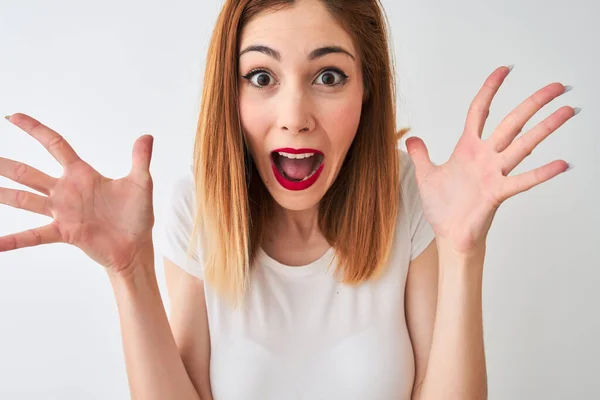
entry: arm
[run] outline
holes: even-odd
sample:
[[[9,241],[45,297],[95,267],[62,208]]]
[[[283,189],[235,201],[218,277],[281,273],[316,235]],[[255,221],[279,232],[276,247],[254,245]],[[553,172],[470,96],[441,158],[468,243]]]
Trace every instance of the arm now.
[[[156,278],[154,260],[154,249],[145,250],[128,275],[109,272],[109,277],[116,299],[119,313],[128,379],[132,398],[146,400],[161,399],[201,400],[188,376],[171,331],[159,290]]]
[[[412,400],[447,399],[469,399],[478,400],[487,398],[487,383],[483,335],[482,312],[482,274],[485,249],[481,249],[469,258],[459,257],[445,243],[438,240],[411,263],[407,288],[407,318],[414,343],[416,366],[415,385]]]
[[[491,102],[513,66],[499,67],[490,75],[470,105],[464,130],[448,162],[438,166],[431,161],[426,144],[419,138],[409,138],[406,142],[408,152],[415,166],[415,171],[423,206],[423,212],[436,235],[439,255],[439,270],[438,295],[433,333],[425,376],[420,386],[419,399],[486,399],[487,386],[482,317],[482,279],[487,237],[498,208],[508,199],[539,185],[568,170],[570,165],[563,160],[556,160],[541,167],[513,176],[508,175],[547,137],[580,111],[576,108],[562,107],[522,136],[516,138],[529,120],[545,105],[571,88],[558,82],[548,85],[531,95],[506,117],[489,138],[482,139],[484,125],[490,111]],[[425,291],[433,283],[424,280]]]
[[[426,373],[431,346],[437,304],[438,274],[438,254],[435,238],[428,247],[416,258],[410,264],[407,278],[405,294],[405,311],[408,329],[412,344],[415,361],[415,376],[411,400],[420,400],[422,385]]]
[[[203,281],[187,272],[166,257],[163,257],[167,287],[170,303],[170,323],[174,338],[187,372],[202,400],[213,400],[210,382],[210,338],[204,287]]]
[[[154,138],[149,135],[141,136],[134,144],[131,173],[118,181],[101,175],[77,155],[63,136],[26,114],[17,113],[6,118],[40,142],[65,169],[62,177],[57,179],[23,163],[4,159],[0,166],[0,174],[42,193],[45,197],[26,191],[13,191],[3,196],[7,190],[0,187],[0,197],[6,197],[10,205],[53,218],[50,224],[0,238],[0,252],[53,243],[66,243],[78,247],[93,260],[103,266],[108,274],[118,306],[130,390],[133,398],[147,400],[157,399],[198,400],[199,396],[188,376],[171,332],[156,280],[152,234],[154,223],[153,196],[153,181],[149,170]]]

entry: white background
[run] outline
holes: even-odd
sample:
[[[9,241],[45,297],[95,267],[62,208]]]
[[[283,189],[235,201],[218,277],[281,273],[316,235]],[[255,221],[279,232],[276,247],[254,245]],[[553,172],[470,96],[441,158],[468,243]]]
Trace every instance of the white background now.
[[[399,122],[427,142],[433,162],[445,163],[461,133],[469,104],[487,76],[499,65],[516,64],[494,100],[483,137],[487,137],[505,115],[535,91],[554,81],[575,86],[573,90],[544,107],[526,126],[523,133],[564,104],[583,108],[582,112],[549,137],[512,174],[523,172],[560,158],[575,164],[575,169],[506,202],[499,210],[489,236],[484,279],[484,323],[490,399],[600,399],[598,370],[600,328],[599,193],[600,181],[598,116],[600,8],[595,0],[551,1],[532,0],[478,1],[388,1],[383,1],[391,23],[399,83]],[[82,157],[105,175],[118,179],[129,172],[134,139],[148,132],[156,137],[151,170],[155,181],[156,234],[163,227],[160,212],[167,186],[190,165],[201,91],[202,73],[209,37],[222,1],[82,1],[0,0],[0,115],[25,112],[63,134]],[[104,270],[76,248],[61,243],[0,253],[0,399],[125,399],[129,398],[115,298]],[[0,156],[28,163],[56,177],[63,174],[59,164],[29,135],[0,118]],[[0,205],[0,236],[50,223],[47,217]],[[167,307],[162,261],[157,251],[157,271]],[[24,188],[0,176],[0,187]]]

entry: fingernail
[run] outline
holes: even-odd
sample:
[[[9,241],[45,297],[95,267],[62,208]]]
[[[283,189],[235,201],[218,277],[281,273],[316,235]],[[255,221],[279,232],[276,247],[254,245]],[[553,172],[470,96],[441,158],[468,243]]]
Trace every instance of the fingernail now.
[[[8,115],[4,117],[7,119],[10,123],[10,119],[11,115]]]
[[[508,65],[507,68],[509,69],[509,73],[511,72],[514,66],[514,64],[510,64],[512,65]]]
[[[568,163],[568,168],[563,172],[566,172],[572,170],[574,167],[574,165],[570,163]]]
[[[577,107],[572,108],[574,109],[574,115],[577,115],[582,109],[583,108]]]
[[[573,89],[574,88],[570,85],[562,85],[564,86],[564,90],[563,94]]]

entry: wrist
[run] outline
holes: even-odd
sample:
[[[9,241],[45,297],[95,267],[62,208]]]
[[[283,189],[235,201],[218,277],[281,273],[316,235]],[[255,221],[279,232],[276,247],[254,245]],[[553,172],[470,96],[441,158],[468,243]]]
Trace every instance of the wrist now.
[[[457,249],[453,242],[446,238],[441,236],[436,236],[436,242],[438,251],[440,254],[444,254],[459,261],[463,261],[468,262],[472,260],[476,260],[481,258],[485,256],[486,250],[486,244],[485,240],[471,246],[467,249]]]
[[[486,247],[485,242],[473,248],[466,252],[457,251],[450,242],[445,240],[444,238],[436,238],[438,253],[439,268],[444,271],[450,269],[464,271],[470,271],[470,273],[482,274],[486,251]]]
[[[116,297],[118,304],[122,303],[125,299],[140,298],[148,300],[148,296],[155,299],[160,291],[153,263],[141,265],[132,268],[126,273],[120,273],[110,272],[108,274],[111,286]]]
[[[109,278],[112,283],[120,282],[133,283],[151,277],[155,277],[155,265],[153,244],[152,243],[140,247],[133,257],[128,262],[110,267],[106,269]]]

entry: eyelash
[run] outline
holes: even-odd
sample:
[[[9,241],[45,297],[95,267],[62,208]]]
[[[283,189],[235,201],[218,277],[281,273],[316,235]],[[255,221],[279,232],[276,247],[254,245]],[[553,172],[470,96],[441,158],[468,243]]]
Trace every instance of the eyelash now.
[[[262,69],[256,69],[251,71],[245,75],[241,77],[248,81],[247,82],[248,86],[260,90],[267,88],[269,86],[259,86],[252,84],[251,80],[254,76],[261,73],[265,73],[270,75],[269,71]],[[319,75],[319,76],[326,72],[330,71],[339,74],[342,78],[339,83],[329,85],[325,84],[324,86],[333,87],[340,87],[346,84],[349,77],[343,72],[337,68],[330,67],[323,70]]]

